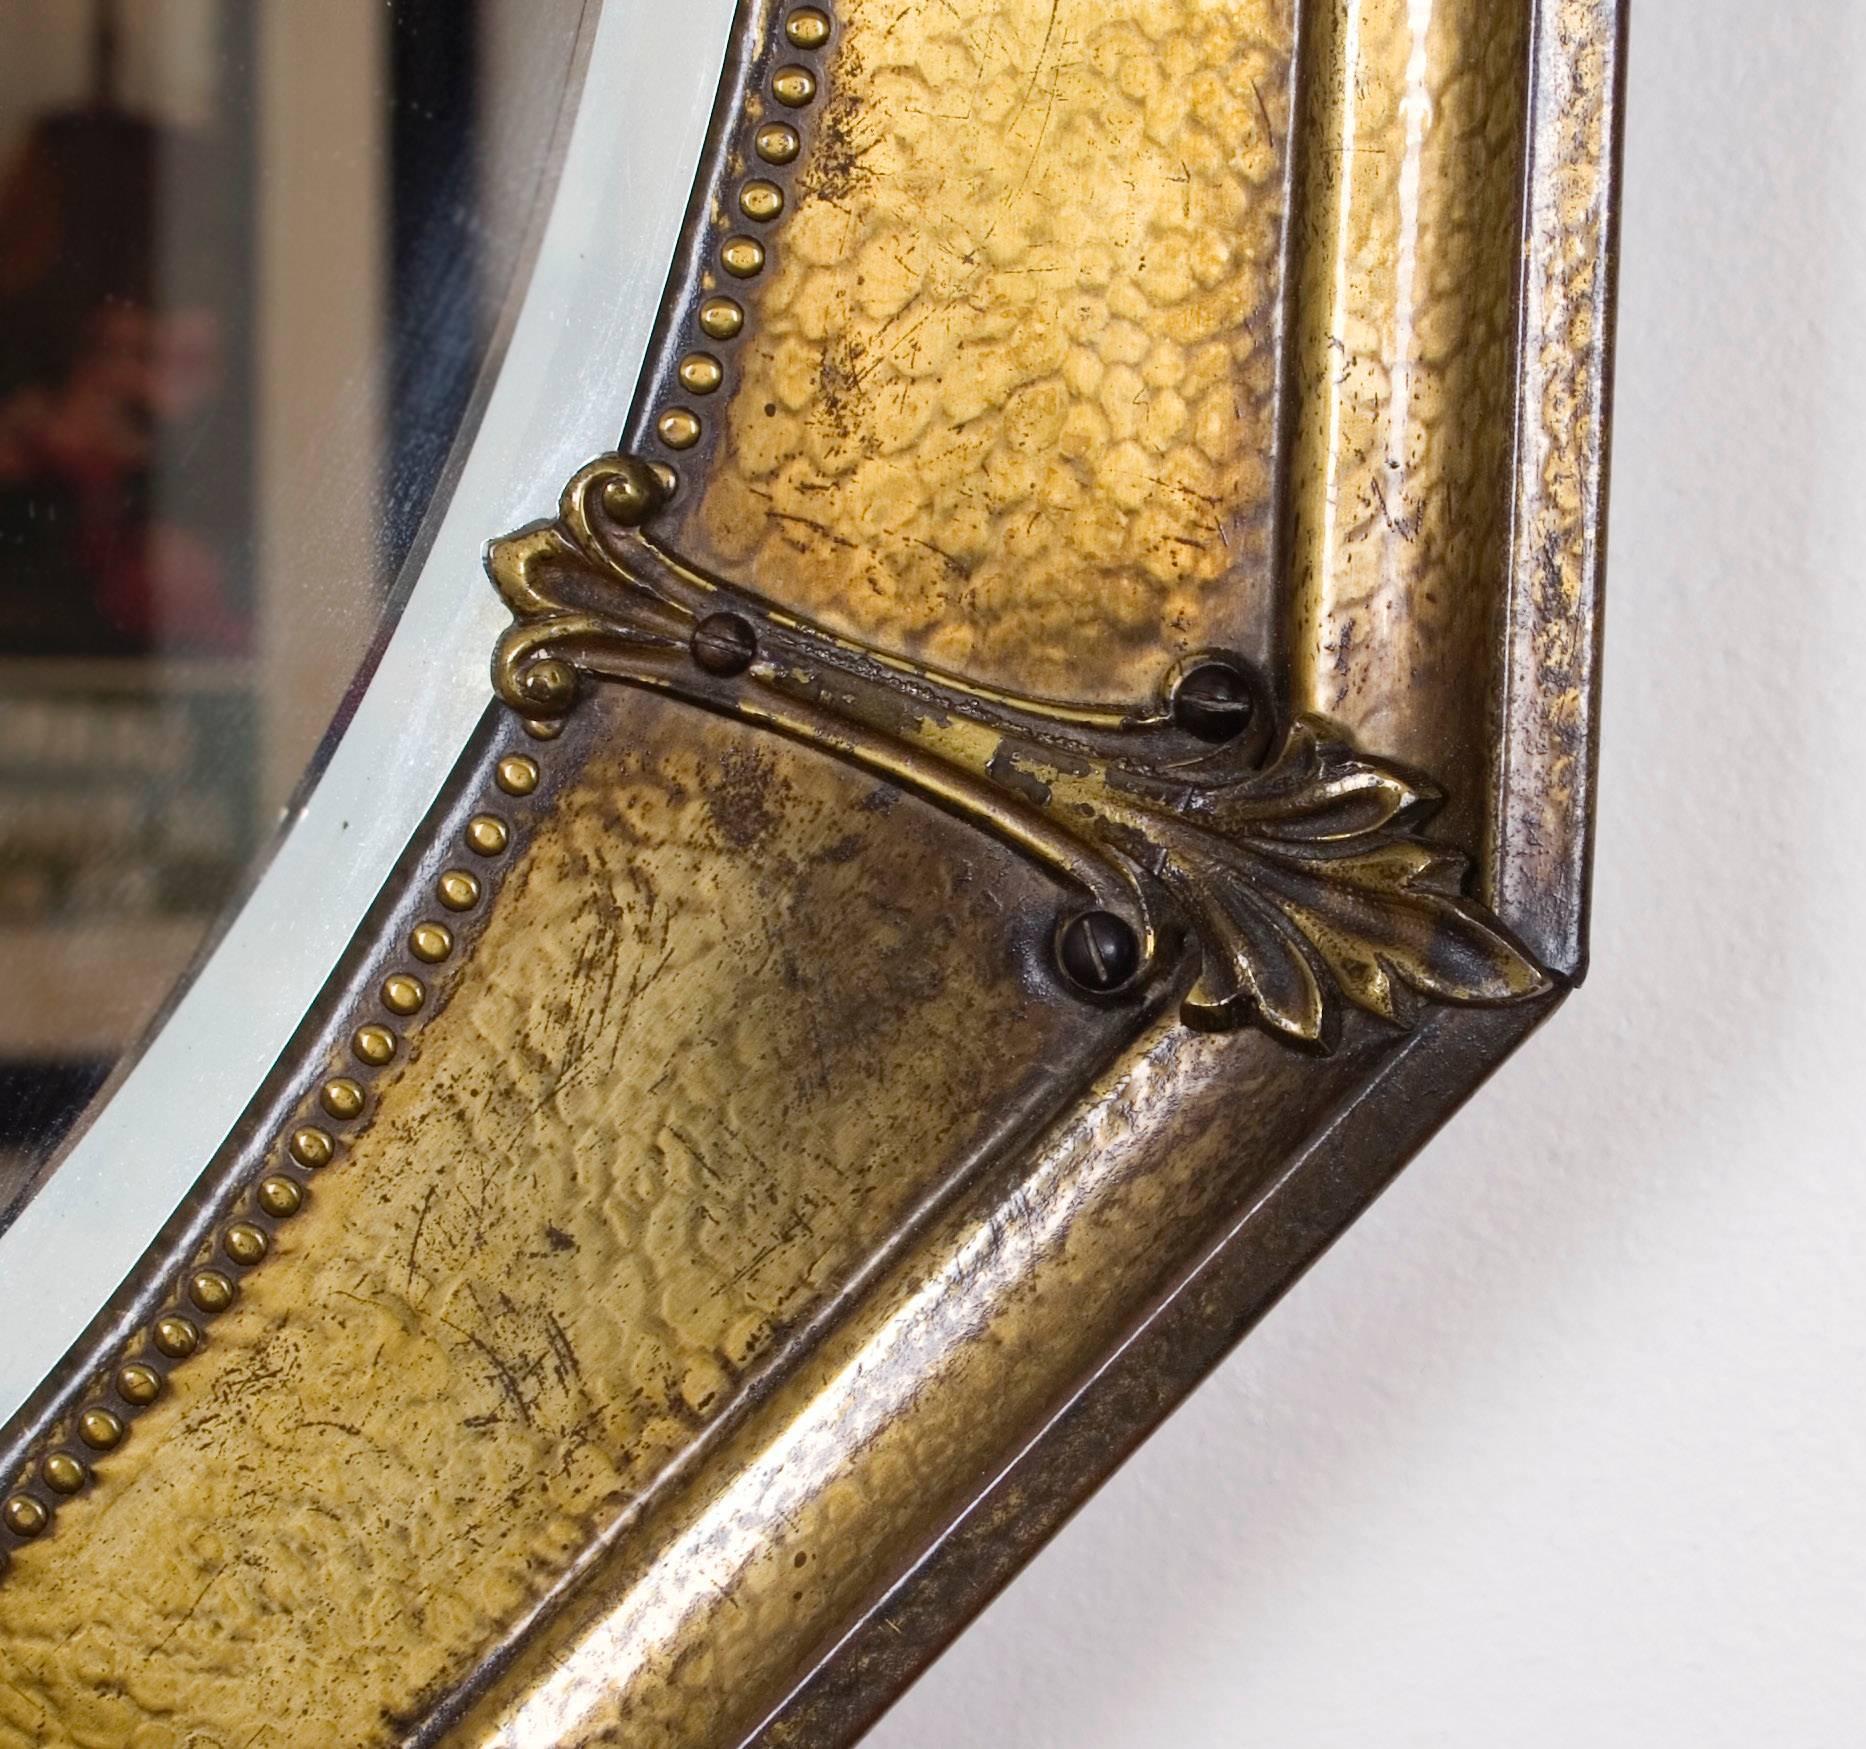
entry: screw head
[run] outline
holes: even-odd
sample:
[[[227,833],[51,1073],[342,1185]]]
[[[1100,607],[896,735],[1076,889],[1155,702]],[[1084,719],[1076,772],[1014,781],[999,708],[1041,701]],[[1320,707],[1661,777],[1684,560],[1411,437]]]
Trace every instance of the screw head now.
[[[1064,921],[1056,936],[1056,957],[1065,976],[1082,991],[1095,995],[1110,995],[1122,989],[1137,974],[1141,959],[1140,940],[1126,921],[1111,912],[1097,910],[1080,913]]]
[[[527,664],[517,677],[518,689],[529,708],[548,715],[567,711],[575,701],[577,690],[576,672],[567,662],[554,658],[545,658]]]
[[[1257,692],[1249,675],[1230,662],[1215,659],[1199,662],[1180,677],[1172,697],[1172,718],[1179,728],[1206,743],[1217,744],[1233,740],[1250,728],[1259,710]]]
[[[738,614],[720,612],[702,619],[692,635],[691,648],[695,662],[708,674],[729,678],[740,674],[750,667],[757,654],[757,641],[752,626]]]

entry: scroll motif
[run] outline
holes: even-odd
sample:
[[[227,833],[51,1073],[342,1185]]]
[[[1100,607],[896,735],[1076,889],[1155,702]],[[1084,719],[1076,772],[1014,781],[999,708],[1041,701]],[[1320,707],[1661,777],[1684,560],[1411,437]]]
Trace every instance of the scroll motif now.
[[[809,743],[913,790],[1033,856],[1081,893],[1081,904],[1058,921],[1055,951],[1065,974],[1095,998],[1120,999],[1173,959],[1189,936],[1199,967],[1181,1003],[1187,1024],[1217,1030],[1254,1022],[1294,1042],[1332,1047],[1344,1002],[1406,1027],[1424,1002],[1507,1003],[1547,991],[1550,979],[1463,891],[1466,858],[1417,834],[1439,797],[1427,784],[1347,745],[1322,721],[1302,716],[1278,731],[1269,693],[1243,663],[1218,654],[1181,665],[1158,700],[1126,712],[1077,707],[989,690],[840,638],[684,564],[644,533],[663,490],[653,470],[632,458],[608,455],[583,468],[563,491],[559,515],[492,544],[487,567],[517,621],[498,644],[493,678],[500,697],[530,718],[570,710],[585,675],[653,688]]]

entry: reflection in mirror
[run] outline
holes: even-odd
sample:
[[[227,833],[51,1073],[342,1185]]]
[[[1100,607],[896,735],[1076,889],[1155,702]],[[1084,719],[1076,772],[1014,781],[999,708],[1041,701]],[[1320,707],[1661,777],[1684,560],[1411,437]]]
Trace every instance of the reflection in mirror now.
[[[11,1221],[253,875],[358,692],[440,497],[541,199],[575,58],[583,0],[394,0],[388,7],[309,0],[15,0],[0,18],[0,1228]]]

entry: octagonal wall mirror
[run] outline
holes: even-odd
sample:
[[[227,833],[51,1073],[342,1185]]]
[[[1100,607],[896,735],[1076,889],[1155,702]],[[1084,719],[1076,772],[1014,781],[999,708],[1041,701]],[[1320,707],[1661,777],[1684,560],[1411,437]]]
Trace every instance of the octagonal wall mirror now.
[[[824,1744],[853,1741],[1579,980],[1585,964],[1622,21],[1616,0],[775,0],[380,6],[38,3],[6,25],[0,323],[0,952],[0,1290],[14,1335],[0,1358],[0,1742]]]

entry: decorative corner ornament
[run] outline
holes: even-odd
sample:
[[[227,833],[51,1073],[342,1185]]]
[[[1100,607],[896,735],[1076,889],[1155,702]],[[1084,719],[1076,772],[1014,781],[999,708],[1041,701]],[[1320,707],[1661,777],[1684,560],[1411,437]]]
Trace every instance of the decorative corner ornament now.
[[[1178,664],[1156,701],[1123,713],[996,692],[848,640],[689,566],[643,532],[666,489],[648,463],[611,454],[586,465],[563,490],[559,515],[490,544],[487,569],[517,622],[499,641],[492,672],[498,695],[529,720],[552,720],[572,708],[585,675],[653,689],[795,738],[914,791],[1037,860],[1082,895],[1055,925],[1054,957],[1083,995],[1113,1001],[1134,993],[1192,938],[1198,965],[1179,1010],[1187,1026],[1222,1031],[1252,1022],[1292,1042],[1332,1050],[1344,1002],[1408,1028],[1425,1002],[1503,1005],[1548,993],[1553,981],[1465,891],[1468,859],[1418,833],[1441,799],[1433,786],[1349,745],[1324,719],[1299,715],[1279,732],[1269,688],[1241,658],[1215,652]]]

